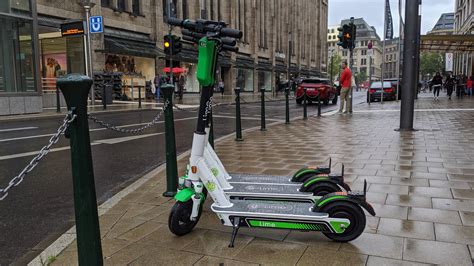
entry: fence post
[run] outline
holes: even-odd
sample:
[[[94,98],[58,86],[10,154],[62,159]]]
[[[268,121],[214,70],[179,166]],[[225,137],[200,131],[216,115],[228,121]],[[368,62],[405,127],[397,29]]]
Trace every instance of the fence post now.
[[[243,141],[242,135],[241,120],[240,100],[240,88],[235,88],[234,91],[236,96],[235,100],[236,104],[236,141]]]
[[[57,85],[56,87],[56,112],[59,113],[61,112],[60,99],[60,91]]]
[[[167,107],[164,109],[165,121],[165,132],[166,154],[166,166],[167,186],[167,190],[162,194],[167,197],[172,197],[176,194],[178,185],[178,181],[177,160],[176,153],[175,130],[174,125],[173,106],[172,102],[173,98],[174,86],[169,84],[165,84],[161,86],[164,99],[164,107]]]
[[[57,79],[57,84],[64,96],[66,101],[68,110],[77,116],[74,122],[71,123],[67,131],[70,141],[73,183],[76,226],[78,257],[79,265],[102,265],[103,261],[101,243],[94,178],[87,112],[87,102],[89,91],[93,83],[92,79],[86,76],[77,74],[70,74]]]
[[[289,88],[285,88],[285,99],[286,111],[285,120],[285,124],[290,124],[290,119],[289,102]]]
[[[102,98],[103,110],[106,110],[107,108],[107,85],[103,85],[105,86],[102,86]]]
[[[261,93],[261,131],[266,131],[265,113],[265,97],[264,99],[265,88],[262,88],[260,89]]]
[[[318,94],[318,112],[317,114],[319,118],[321,115],[321,106],[320,95],[320,91]]]
[[[304,94],[303,98],[304,96],[303,105],[303,112],[304,110],[303,119],[306,120],[307,118],[307,92],[306,94],[307,90],[308,89],[304,88]]]

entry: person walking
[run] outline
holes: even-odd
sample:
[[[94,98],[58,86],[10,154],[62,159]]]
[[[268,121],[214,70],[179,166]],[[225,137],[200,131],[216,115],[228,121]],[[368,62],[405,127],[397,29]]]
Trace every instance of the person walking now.
[[[159,102],[160,98],[160,90],[163,83],[163,81],[159,74],[158,73],[155,77],[153,82],[155,86],[155,91],[156,101]]]
[[[184,75],[185,74],[181,74],[178,81],[178,89],[179,99],[182,100],[183,98],[184,90],[186,81]]]
[[[454,77],[449,74],[448,74],[446,78],[445,85],[447,90],[447,94],[449,98],[450,101],[451,99],[451,97],[454,90],[455,82],[456,82]]]
[[[472,93],[474,80],[474,76],[471,76],[471,77],[467,79],[466,84],[467,95],[470,97],[472,97]]]
[[[343,113],[344,105],[345,102],[346,104],[346,108],[344,112],[345,113],[349,112],[351,109],[351,103],[349,98],[350,94],[352,79],[352,75],[351,70],[347,67],[347,62],[343,61],[341,65],[342,69],[343,69],[341,73],[340,80],[341,91],[340,94],[340,104],[339,113]]]
[[[222,97],[224,96],[224,83],[221,79],[218,84],[218,87]]]
[[[442,77],[438,71],[435,76],[434,76],[432,80],[432,84],[434,96],[434,100],[437,101],[439,96],[440,91],[443,83]]]

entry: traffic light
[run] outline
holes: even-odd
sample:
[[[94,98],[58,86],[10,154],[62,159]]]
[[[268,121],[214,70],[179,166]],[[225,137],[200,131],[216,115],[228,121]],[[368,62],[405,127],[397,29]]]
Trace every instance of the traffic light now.
[[[346,24],[344,25],[343,26],[338,28],[339,34],[338,33],[339,43],[338,41],[337,45],[343,47],[341,48],[347,49],[347,43],[345,42],[344,33],[345,35],[345,30],[347,25]]]
[[[165,35],[164,38],[164,53],[167,55],[175,55],[181,52],[182,47],[181,38],[175,35]]]
[[[354,23],[350,23],[348,27],[347,44],[348,48],[350,49],[354,49],[356,45],[356,26]]]

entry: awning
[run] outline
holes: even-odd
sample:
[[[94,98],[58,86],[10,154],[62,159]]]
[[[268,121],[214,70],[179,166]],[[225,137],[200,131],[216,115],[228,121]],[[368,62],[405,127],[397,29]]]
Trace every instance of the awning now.
[[[263,59],[259,59],[257,66],[257,70],[263,71],[267,71],[269,72],[273,71],[273,66],[271,62],[267,59],[268,60]]]
[[[105,50],[95,50],[100,52],[109,53],[127,55],[155,58],[156,57],[164,57],[164,53],[156,47],[155,43],[149,42],[144,42],[140,41],[140,42],[132,40],[116,38],[108,36],[104,36],[104,42]]]
[[[474,52],[474,35],[430,35],[422,35],[421,38],[420,50],[423,51],[439,52],[443,53],[452,52]]]
[[[275,72],[286,73],[287,71],[287,65],[277,63],[274,67]]]
[[[249,57],[245,57],[239,56],[236,58],[235,67],[237,68],[241,68],[254,69],[255,67],[254,63],[253,58]]]

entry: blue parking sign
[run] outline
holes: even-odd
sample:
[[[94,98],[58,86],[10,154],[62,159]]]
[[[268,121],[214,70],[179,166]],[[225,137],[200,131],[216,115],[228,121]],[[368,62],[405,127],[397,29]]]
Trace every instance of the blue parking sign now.
[[[91,17],[90,18],[90,33],[102,33],[103,31],[103,20],[102,16],[93,16]]]

